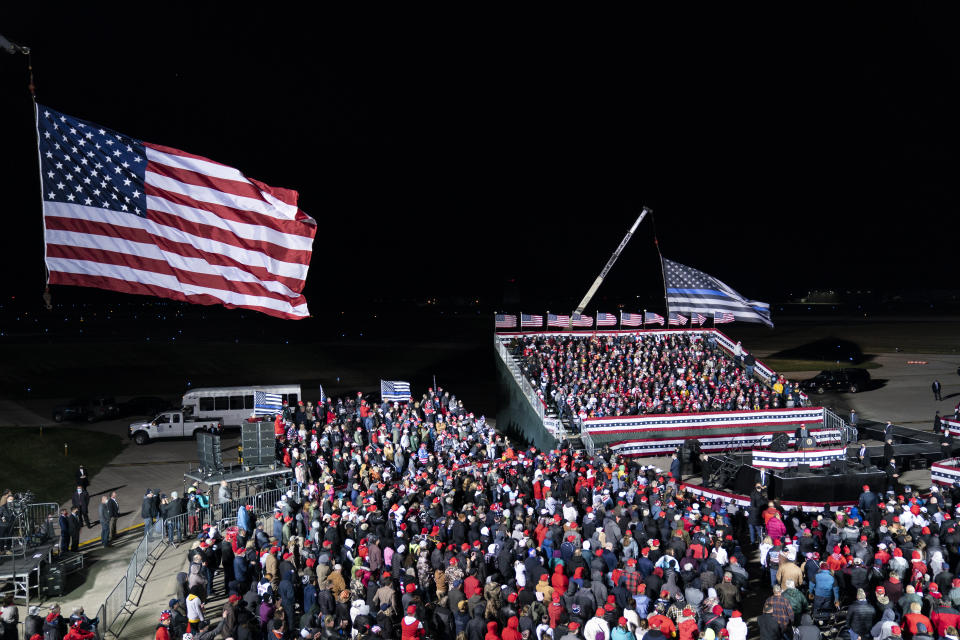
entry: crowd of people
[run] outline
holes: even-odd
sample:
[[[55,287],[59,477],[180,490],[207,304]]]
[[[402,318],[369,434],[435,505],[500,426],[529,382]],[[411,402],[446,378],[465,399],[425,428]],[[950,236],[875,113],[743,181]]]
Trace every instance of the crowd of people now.
[[[701,499],[681,491],[674,475],[629,459],[587,458],[583,451],[518,449],[439,388],[417,402],[373,404],[360,397],[287,407],[275,420],[278,459],[292,468],[295,484],[266,521],[251,510],[241,509],[236,527],[223,531],[208,524],[188,551],[189,567],[179,578],[179,590],[158,621],[156,638],[358,638],[367,639],[462,638],[466,640],[627,640],[639,638],[746,638],[747,628],[739,608],[747,590],[747,551],[739,542],[747,530],[746,516],[735,504]],[[218,596],[227,598],[222,610],[209,616],[205,604]]]
[[[803,405],[804,397],[797,385],[781,376],[776,376],[770,385],[753,376],[753,367],[745,364],[743,354],[729,354],[720,347],[712,335],[684,333],[663,335],[585,336],[552,336],[532,335],[518,338],[513,345],[513,354],[520,359],[524,374],[539,392],[543,401],[553,403],[561,417],[579,418],[685,412],[776,409]]]

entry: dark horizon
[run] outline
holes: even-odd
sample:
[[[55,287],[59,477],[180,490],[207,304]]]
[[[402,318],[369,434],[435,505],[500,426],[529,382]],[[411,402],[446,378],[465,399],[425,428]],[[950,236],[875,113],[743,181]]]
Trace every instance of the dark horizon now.
[[[210,157],[267,183],[300,191],[300,207],[320,223],[305,295],[313,311],[402,299],[475,297],[495,308],[518,301],[557,300],[574,307],[644,205],[653,208],[595,299],[611,306],[659,298],[662,285],[653,231],[665,256],[707,272],[751,298],[779,302],[815,289],[923,290],[941,287],[954,262],[948,243],[957,231],[955,179],[958,49],[942,17],[923,7],[902,11],[831,6],[829,14],[800,16],[776,8],[769,14],[702,11],[693,17],[641,15],[616,21],[524,21],[459,24],[447,30],[336,21],[273,28],[244,19],[225,24],[213,14],[185,22],[161,17],[131,32],[115,15],[95,6],[65,25],[30,19],[4,24],[4,36],[31,47],[39,102],[135,137]],[[2,55],[0,81],[12,98],[2,105],[9,210],[18,212],[3,241],[7,279],[3,294],[41,301],[43,243],[32,114],[24,58]],[[57,287],[54,299],[101,299],[101,294]]]

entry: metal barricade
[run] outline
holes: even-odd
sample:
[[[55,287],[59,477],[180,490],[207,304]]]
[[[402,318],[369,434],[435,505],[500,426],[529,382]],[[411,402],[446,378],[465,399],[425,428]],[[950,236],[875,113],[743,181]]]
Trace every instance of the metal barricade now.
[[[539,418],[542,420],[546,417],[545,404],[531,384],[522,373],[519,366],[514,358],[499,339],[495,337],[495,348],[499,356],[521,389]]]
[[[100,619],[100,623],[96,626],[94,640],[103,640],[104,636],[104,630],[108,628],[106,608],[106,603],[100,605],[100,606],[96,613],[95,618]]]
[[[105,600],[98,615],[101,616],[99,628],[111,631],[113,626],[124,609],[127,599],[127,588],[128,580],[127,576],[123,576]]]
[[[130,598],[133,588],[135,585],[141,563],[141,557],[145,564],[146,553],[146,549],[148,542],[145,538],[138,546],[133,555],[128,565],[125,576],[121,580],[125,583],[124,596],[124,601]]]
[[[59,534],[59,505],[55,503],[33,503],[27,505],[24,512],[25,531],[24,536],[34,542],[57,541]]]
[[[126,572],[105,600],[97,614],[101,621],[98,631],[98,640],[102,640],[104,631],[109,631],[115,635],[119,634],[120,629],[113,629],[130,600],[138,578],[142,573],[150,558],[159,547],[166,546],[169,533],[167,523],[180,527],[181,540],[187,535],[190,513],[184,513],[167,520],[159,519],[150,526],[149,531],[145,530],[144,535],[129,561]],[[285,489],[274,489],[234,500],[218,505],[212,505],[206,509],[200,511],[200,521],[220,525],[224,523],[228,525],[236,523],[236,511],[243,505],[250,504],[255,507],[258,517],[272,510],[273,506],[285,493]],[[176,541],[176,529],[173,535]],[[213,517],[223,513],[221,517]]]
[[[583,444],[585,450],[590,458],[594,457],[595,453],[595,445],[590,434],[584,431],[581,431],[581,441]]]

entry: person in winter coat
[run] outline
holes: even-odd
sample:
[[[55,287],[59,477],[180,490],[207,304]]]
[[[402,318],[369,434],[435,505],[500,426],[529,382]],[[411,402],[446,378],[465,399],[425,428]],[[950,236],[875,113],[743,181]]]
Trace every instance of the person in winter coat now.
[[[423,638],[425,634],[425,630],[423,624],[416,618],[417,608],[414,604],[407,607],[406,614],[401,621],[401,640],[418,640]]]
[[[730,618],[727,622],[726,629],[729,635],[729,640],[746,640],[747,636],[747,628],[746,624],[743,620],[741,612],[735,609],[732,613]]]
[[[610,630],[607,622],[604,618],[605,613],[602,608],[598,608],[594,616],[587,621],[584,626],[584,638],[596,638],[598,633],[602,632],[604,638],[610,638]]]
[[[76,621],[64,638],[64,640],[90,640],[94,638],[96,634],[92,631],[83,629],[81,621]]]
[[[564,574],[564,566],[561,564],[557,564],[554,568],[554,572],[551,578],[551,586],[562,593],[566,591],[570,579]],[[546,598],[546,593],[544,597]]]
[[[502,640],[522,640],[522,635],[519,630],[519,618],[516,616],[511,616],[508,620],[506,625],[501,635]]]
[[[39,615],[39,607],[35,606],[31,606],[28,611],[28,615],[24,621],[24,637],[29,639],[33,637],[33,635],[38,634],[42,635],[43,631],[43,625],[44,621],[43,617]]]
[[[821,640],[821,633],[819,628],[813,621],[812,617],[808,614],[803,614],[801,618],[800,623],[795,629],[795,640]]]
[[[626,618],[622,616],[618,620],[618,624],[611,631],[610,640],[637,640],[635,635],[629,626]]]
[[[491,621],[486,624],[487,631],[484,637],[484,640],[502,640],[502,639],[498,632],[498,623],[494,621]]]
[[[172,618],[170,611],[165,611],[161,613],[156,629],[154,640],[173,640],[170,633],[171,618]]]
[[[863,589],[858,589],[857,594],[857,600],[848,608],[847,623],[850,627],[851,631],[865,638],[869,636],[874,623],[875,610],[867,601],[865,593]]]

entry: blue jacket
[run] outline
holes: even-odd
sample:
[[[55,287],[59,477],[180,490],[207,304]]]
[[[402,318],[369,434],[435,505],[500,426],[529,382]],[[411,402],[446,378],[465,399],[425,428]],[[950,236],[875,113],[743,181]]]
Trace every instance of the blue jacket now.
[[[244,529],[249,534],[255,528],[253,524],[252,513],[245,508],[245,506],[241,506],[238,510],[237,517],[237,521],[238,527]]]
[[[635,640],[635,634],[627,630],[622,627],[617,626],[611,629],[610,636],[611,640]]]
[[[242,584],[248,580],[248,565],[245,556],[240,554],[234,556],[233,567],[236,581]]]
[[[832,597],[834,601],[839,600],[839,589],[835,578],[831,575],[827,569],[823,569],[816,574],[814,582],[814,595],[822,597]]]

